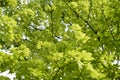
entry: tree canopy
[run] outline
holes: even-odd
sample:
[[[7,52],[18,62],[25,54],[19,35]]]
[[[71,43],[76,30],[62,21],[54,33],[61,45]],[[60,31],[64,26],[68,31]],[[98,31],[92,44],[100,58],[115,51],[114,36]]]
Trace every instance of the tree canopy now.
[[[120,66],[119,62],[120,56],[120,10],[120,0],[0,0],[0,71],[3,72],[10,69],[10,73],[15,73],[17,77],[13,80],[116,80],[120,79]],[[4,79],[7,80],[9,79]]]

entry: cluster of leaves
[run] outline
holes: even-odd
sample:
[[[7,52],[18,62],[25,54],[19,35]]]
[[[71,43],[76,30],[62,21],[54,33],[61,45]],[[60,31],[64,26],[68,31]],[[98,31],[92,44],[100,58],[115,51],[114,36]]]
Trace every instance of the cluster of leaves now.
[[[10,69],[10,73],[16,73],[16,80],[61,80],[112,80],[116,80],[120,78],[119,63],[113,64],[115,60],[119,61],[120,57],[119,56],[120,51],[119,47],[120,43],[120,38],[119,31],[120,33],[119,24],[120,12],[119,5],[120,1],[118,0],[60,0],[1,0],[0,3],[0,43],[0,71],[2,72]],[[6,50],[9,54],[5,53]]]

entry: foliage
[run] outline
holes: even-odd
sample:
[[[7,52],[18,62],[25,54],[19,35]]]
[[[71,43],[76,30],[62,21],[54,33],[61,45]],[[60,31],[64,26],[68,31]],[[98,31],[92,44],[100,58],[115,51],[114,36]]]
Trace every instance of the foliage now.
[[[9,78],[2,76],[0,76],[0,79],[3,80],[11,80]]]
[[[2,72],[10,69],[10,73],[15,73],[16,75],[15,80],[61,80],[118,80],[120,77],[119,63],[120,55],[120,33],[120,23],[119,19],[120,9],[119,0],[1,0],[0,3],[0,61],[0,71]],[[113,64],[114,61],[117,61],[117,63]]]

